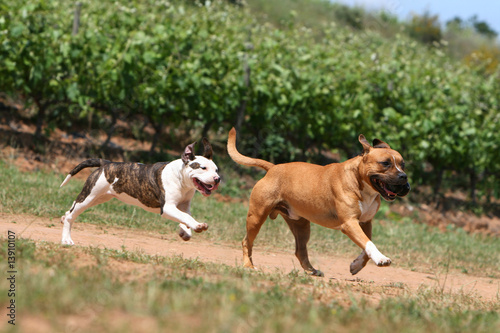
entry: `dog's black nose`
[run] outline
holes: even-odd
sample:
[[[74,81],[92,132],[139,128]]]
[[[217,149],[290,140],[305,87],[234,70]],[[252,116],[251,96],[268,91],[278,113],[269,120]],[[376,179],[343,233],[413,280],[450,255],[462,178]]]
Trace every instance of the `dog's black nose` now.
[[[214,177],[215,184],[221,183],[220,182],[221,178],[219,177]]]

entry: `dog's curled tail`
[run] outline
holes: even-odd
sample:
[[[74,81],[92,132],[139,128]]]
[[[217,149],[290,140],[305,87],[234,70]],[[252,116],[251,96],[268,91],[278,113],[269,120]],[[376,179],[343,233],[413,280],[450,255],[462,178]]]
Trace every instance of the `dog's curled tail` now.
[[[230,131],[228,136],[227,149],[230,156],[236,163],[248,166],[252,166],[261,168],[267,171],[275,165],[270,162],[260,159],[253,158],[245,156],[238,152],[236,146],[236,131],[234,127]]]
[[[79,164],[74,168],[72,169],[60,186],[61,187],[65,185],[70,179],[73,176],[82,170],[82,169],[92,167],[100,167],[107,164],[111,163],[110,161],[102,159],[88,159]]]

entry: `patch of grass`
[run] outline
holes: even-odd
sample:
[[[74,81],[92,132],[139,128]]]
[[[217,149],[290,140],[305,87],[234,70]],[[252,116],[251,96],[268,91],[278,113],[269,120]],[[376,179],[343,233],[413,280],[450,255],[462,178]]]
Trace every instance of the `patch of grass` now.
[[[382,253],[393,259],[393,264],[401,267],[438,274],[445,271],[456,271],[472,275],[499,278],[500,274],[498,268],[500,245],[497,237],[466,233],[463,229],[455,228],[442,232],[435,228],[419,223],[418,217],[411,218],[388,214],[388,204],[384,203],[374,221],[373,234],[374,242]],[[22,172],[7,163],[0,162],[2,173],[0,177],[0,211],[15,214],[23,213],[53,218],[57,220],[71,205],[83,186],[83,180],[73,179],[64,187],[59,189],[60,184],[65,176],[46,171]],[[216,242],[231,243],[238,247],[245,234],[246,216],[248,207],[245,203],[216,201],[213,197],[206,198],[196,194],[192,204],[192,215],[199,221],[208,223],[210,227],[207,232],[194,236]],[[75,222],[83,222],[106,226],[117,226],[147,230],[163,234],[175,234],[178,228],[177,224],[133,206],[126,205],[116,200],[86,210]],[[312,224],[309,251],[312,258],[317,253],[348,256],[354,258],[360,253],[360,249],[342,233]],[[285,222],[280,217],[275,220],[268,220],[263,226],[255,242],[255,252],[278,248],[288,250],[292,259],[295,247],[294,238]]]
[[[137,325],[147,325],[147,331],[246,332],[318,332],[323,331],[362,332],[421,332],[438,330],[442,332],[472,331],[493,332],[500,326],[499,305],[495,302],[482,302],[464,295],[447,294],[435,289],[427,288],[412,293],[402,288],[394,288],[396,295],[390,298],[379,297],[383,291],[373,284],[360,282],[355,284],[313,279],[298,271],[287,274],[268,274],[177,257],[148,256],[142,253],[73,247],[69,249],[55,244],[35,244],[28,240],[17,239],[19,276],[17,296],[19,320],[37,319],[50,327],[51,331],[67,331],[69,321],[77,321],[79,330],[101,332],[135,332]],[[6,255],[3,250],[0,256],[0,265],[6,265]],[[5,293],[0,293],[0,305],[7,302]],[[0,284],[5,291],[6,282],[3,278]]]

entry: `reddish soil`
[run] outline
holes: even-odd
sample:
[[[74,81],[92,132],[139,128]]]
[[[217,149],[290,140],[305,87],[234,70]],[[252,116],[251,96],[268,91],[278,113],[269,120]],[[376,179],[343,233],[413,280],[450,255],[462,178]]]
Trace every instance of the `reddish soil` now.
[[[239,244],[232,244],[216,243],[203,240],[203,236],[195,235],[191,241],[185,243],[175,234],[165,236],[160,234],[132,229],[109,227],[103,227],[76,222],[73,228],[72,238],[77,246],[104,248],[120,250],[124,248],[129,251],[138,251],[144,254],[166,256],[174,256],[179,255],[186,259],[197,259],[202,261],[233,266],[238,266],[242,264],[242,256]],[[325,273],[325,277],[319,279],[332,279],[354,284],[368,284],[381,287],[404,286],[413,292],[424,286],[437,287],[446,292],[467,294],[479,297],[484,300],[494,301],[499,298],[500,279],[484,278],[455,273],[450,273],[443,276],[411,271],[400,268],[395,264],[390,267],[379,268],[371,262],[359,273],[354,277],[350,274],[348,269],[352,258],[325,256],[318,254],[311,254],[311,262]],[[15,215],[0,213],[0,234],[6,235],[8,230],[16,231],[16,237],[31,239],[38,243],[43,241],[59,243],[61,238],[62,225],[54,220],[26,215]],[[269,251],[256,248],[254,259],[260,270],[271,273],[279,271],[287,274],[293,270],[301,270],[299,262],[291,252]]]

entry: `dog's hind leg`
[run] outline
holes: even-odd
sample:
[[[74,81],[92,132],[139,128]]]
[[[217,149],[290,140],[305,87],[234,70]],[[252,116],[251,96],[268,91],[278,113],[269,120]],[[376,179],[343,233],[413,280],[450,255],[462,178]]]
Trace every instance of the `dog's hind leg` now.
[[[246,223],[247,233],[245,237],[242,242],[243,254],[243,261],[244,267],[251,268],[255,268],[253,264],[252,255],[252,250],[254,241],[258,234],[262,225],[266,221],[267,217],[271,211],[271,208],[267,208],[270,206],[261,205],[251,201],[247,217]]]
[[[288,217],[283,216],[293,234],[295,238],[296,246],[295,254],[299,261],[303,269],[309,274],[315,276],[325,276],[321,271],[315,269],[311,264],[308,257],[307,243],[308,243],[310,236],[310,221],[303,218],[296,220],[291,219]]]
[[[253,244],[255,239],[267,217],[267,214],[254,214],[249,211],[247,218],[247,233],[245,237],[242,242],[243,254],[243,261],[244,267],[251,268],[255,268],[253,264],[252,255]]]
[[[61,218],[61,222],[63,225],[62,239],[61,243],[65,245],[75,245],[71,237],[71,228],[73,223],[77,217],[87,209],[94,206],[108,201],[114,197],[110,195],[104,195],[106,196],[101,196],[92,201],[86,200],[83,202],[74,202],[71,209],[64,214]]]
[[[243,254],[243,261],[244,267],[250,268],[254,268],[252,257],[252,250],[254,241],[261,227],[269,215],[272,219],[276,217],[276,213],[275,209],[277,197],[276,193],[273,192],[274,186],[265,178],[263,178],[255,185],[250,196],[249,208],[247,213],[246,226],[247,232],[245,237],[242,242]]]
[[[61,218],[61,223],[63,223],[62,240],[62,244],[67,245],[73,245],[74,243],[71,237],[71,227],[76,218],[88,208],[105,202],[110,200],[113,196],[106,194],[110,184],[105,179],[104,175],[101,176],[100,170],[97,170],[89,176],[81,192],[73,204],[70,210],[67,211]]]
[[[350,267],[350,271],[352,275],[354,275],[358,273],[362,268],[364,268],[369,260],[370,259],[365,250],[363,250],[359,256],[351,263]],[[366,222],[361,222],[359,223],[363,231],[370,240],[371,240],[372,236],[372,223],[373,222],[370,221]]]

